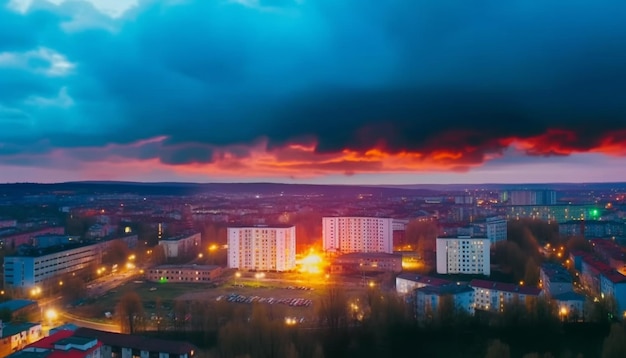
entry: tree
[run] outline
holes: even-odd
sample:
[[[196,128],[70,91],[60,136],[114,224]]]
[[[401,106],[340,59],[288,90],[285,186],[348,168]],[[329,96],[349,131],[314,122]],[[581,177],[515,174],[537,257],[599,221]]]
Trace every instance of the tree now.
[[[611,325],[609,335],[605,339],[603,343],[602,352],[602,358],[621,358],[626,357],[626,333],[622,325],[615,323]]]
[[[77,276],[66,275],[60,282],[63,284],[60,287],[60,291],[63,296],[71,301],[75,301],[85,296],[86,290],[86,286],[85,281],[81,278]]]
[[[575,236],[570,238],[567,242],[567,248],[569,252],[576,251],[593,252],[593,247],[589,241],[583,237],[581,236]]]
[[[104,253],[102,261],[106,264],[112,264],[112,265],[125,263],[130,253],[130,251],[126,243],[122,240],[116,239],[111,242]]]
[[[526,285],[533,286],[537,286],[539,282],[540,276],[540,269],[536,262],[534,258],[530,257],[526,262],[525,267],[525,271],[523,280]]]
[[[144,316],[143,305],[140,297],[135,291],[129,291],[122,296],[116,308],[116,312],[120,322],[120,327],[122,332],[131,334],[136,332],[139,325],[143,323],[143,314]]]
[[[436,247],[436,240],[438,233],[438,228],[436,222],[432,221],[426,221],[415,219],[408,223],[405,233],[405,237],[406,243],[414,249],[420,257],[424,257],[428,253],[434,252]]]
[[[510,349],[508,345],[504,343],[497,339],[492,341],[491,341],[487,348],[487,353],[485,357],[488,358],[510,358]]]
[[[318,313],[319,320],[321,324],[327,326],[331,331],[335,331],[347,323],[348,311],[348,302],[344,291],[337,287],[331,285],[326,291],[321,298],[320,303],[320,307]]]

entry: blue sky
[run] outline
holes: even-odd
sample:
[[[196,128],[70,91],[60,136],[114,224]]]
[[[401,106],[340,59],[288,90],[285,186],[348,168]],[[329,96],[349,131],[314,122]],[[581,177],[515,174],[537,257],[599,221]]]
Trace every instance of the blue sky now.
[[[615,181],[626,177],[626,28],[623,24],[626,2],[615,0],[585,1],[527,0],[433,1],[407,0],[372,1],[344,0],[160,0],[9,0],[0,7],[0,129],[0,182],[51,182],[76,180],[213,181],[259,181],[358,184]]]

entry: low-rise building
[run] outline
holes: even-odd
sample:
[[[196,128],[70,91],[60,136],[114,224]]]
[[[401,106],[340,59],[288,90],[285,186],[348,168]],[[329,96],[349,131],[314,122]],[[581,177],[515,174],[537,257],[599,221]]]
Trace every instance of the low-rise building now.
[[[211,265],[197,265],[163,265],[151,268],[145,271],[145,278],[149,281],[165,283],[165,282],[174,283],[179,283],[183,282],[188,283],[207,283],[212,282],[219,278],[222,272],[221,268],[219,266]]]
[[[588,290],[594,295],[599,296],[601,287],[600,284],[600,276],[602,273],[613,272],[612,268],[607,264],[595,257],[591,255],[587,255],[582,258],[581,268],[581,272],[580,276],[583,287]]]
[[[27,345],[36,341],[43,337],[42,327],[40,323],[4,323],[0,320],[0,356],[4,357],[23,348]]]
[[[334,258],[331,263],[331,273],[348,273],[371,272],[395,272],[397,273],[402,271],[402,255],[397,254],[379,253],[358,253],[353,253],[345,254]]]
[[[536,299],[540,296],[542,292],[540,288],[524,286],[506,283],[474,279],[468,284],[475,290],[475,302],[474,306],[475,310],[480,310],[499,313],[504,311],[508,305],[515,304],[521,304],[528,305],[531,301]]]
[[[20,318],[25,319],[31,321],[37,321],[41,319],[40,308],[37,301],[24,299],[14,299],[0,303],[0,311],[7,311],[11,313],[11,321]]]
[[[400,295],[405,295],[410,294],[416,289],[428,286],[440,286],[447,285],[452,283],[452,281],[430,276],[420,275],[415,274],[411,273],[400,273],[396,278],[396,292]]]
[[[462,312],[470,315],[474,315],[474,299],[475,291],[466,284],[454,283],[450,284],[437,286],[426,286],[414,290],[415,298],[415,315],[418,321],[422,322],[427,321],[435,321],[444,314],[453,314]],[[441,312],[446,310],[450,310],[450,312]]]
[[[554,263],[545,263],[541,265],[540,272],[540,284],[545,294],[549,297],[573,291],[572,277],[568,271],[561,265]]]
[[[75,331],[74,337],[94,338],[102,342],[101,355],[104,358],[127,357],[157,357],[180,358],[191,358],[196,355],[197,349],[194,345],[181,341],[173,341],[154,338],[149,338],[134,334],[122,334],[102,331],[81,327]]]
[[[65,357],[80,358],[101,358],[101,350],[102,343],[95,338],[79,337],[75,337],[73,331],[65,330],[61,330],[26,346],[21,350],[8,356],[8,358],[61,358]]]
[[[552,301],[556,304],[558,314],[561,320],[568,321],[578,321],[584,319],[585,315],[584,306],[585,308],[585,296],[572,291],[570,291],[551,296]]]
[[[623,319],[626,318],[626,277],[617,271],[611,270],[600,274],[600,291],[601,299],[604,299],[608,297],[613,297],[617,306],[616,311],[619,319]]]

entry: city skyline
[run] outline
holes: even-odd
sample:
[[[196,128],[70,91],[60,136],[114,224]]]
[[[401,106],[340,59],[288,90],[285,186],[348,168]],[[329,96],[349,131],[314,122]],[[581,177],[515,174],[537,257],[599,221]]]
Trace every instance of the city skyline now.
[[[105,180],[160,182],[267,182],[327,184],[360,184],[614,182],[626,177],[626,108],[623,103],[626,50],[621,45],[626,36],[620,15],[626,4],[616,0],[571,3],[565,9],[560,1],[486,1],[473,5],[447,1],[383,2],[278,0],[161,1],[141,0],[11,0],[0,8],[0,127],[0,183]]]

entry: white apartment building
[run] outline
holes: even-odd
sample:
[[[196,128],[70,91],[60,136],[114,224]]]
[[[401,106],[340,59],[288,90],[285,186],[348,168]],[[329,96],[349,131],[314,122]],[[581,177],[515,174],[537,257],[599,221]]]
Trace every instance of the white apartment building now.
[[[468,236],[460,236],[456,237],[444,237],[436,239],[437,274],[477,274],[490,275],[490,240],[486,238],[479,238]]]
[[[490,241],[492,245],[498,242],[507,240],[507,219],[500,217],[491,217],[486,219],[486,231],[487,237]]]
[[[234,227],[229,227],[227,231],[228,249],[228,267],[246,270],[275,271],[287,271],[295,269],[296,243],[296,235],[295,226],[282,225],[284,226],[270,226]]]
[[[201,242],[201,233],[193,233],[191,234],[184,234],[179,236],[167,238],[159,241],[159,245],[163,247],[165,254],[166,258],[173,258],[189,256],[196,253],[199,249],[199,246]]]
[[[396,291],[398,295],[405,295],[410,294],[416,289],[428,286],[442,286],[451,284],[454,282],[436,277],[419,275],[412,273],[400,273],[396,278]]]
[[[504,312],[507,306],[513,304],[520,304],[527,305],[529,300],[538,298],[542,292],[541,288],[522,286],[512,284],[474,279],[468,285],[474,289],[474,309],[494,312]]]
[[[389,218],[361,217],[323,217],[323,247],[324,251],[341,253],[364,252],[374,252],[393,253],[393,219]]]
[[[540,272],[540,284],[545,294],[550,297],[573,291],[572,277],[568,271],[561,265],[554,263],[545,263],[541,265]]]
[[[94,244],[92,245],[79,246],[69,249],[62,250],[60,249],[32,249],[28,252],[22,255],[16,256],[8,256],[4,258],[4,281],[5,287],[23,289],[29,289],[41,284],[48,279],[60,275],[75,272],[85,268],[92,264],[100,264],[100,244]]]

